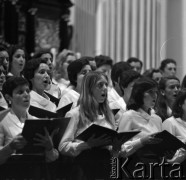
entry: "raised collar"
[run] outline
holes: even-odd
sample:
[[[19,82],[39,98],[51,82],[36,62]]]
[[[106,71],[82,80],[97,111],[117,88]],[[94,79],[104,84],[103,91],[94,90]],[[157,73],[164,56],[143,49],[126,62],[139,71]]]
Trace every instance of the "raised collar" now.
[[[151,116],[152,115],[150,115],[143,110],[144,109],[139,108],[137,111],[139,115],[143,117],[144,119],[149,120],[150,120]]]

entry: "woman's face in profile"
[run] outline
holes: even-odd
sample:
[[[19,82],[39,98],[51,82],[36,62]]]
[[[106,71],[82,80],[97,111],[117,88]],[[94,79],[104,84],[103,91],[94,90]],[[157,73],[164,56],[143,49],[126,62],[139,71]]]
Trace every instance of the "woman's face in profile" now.
[[[157,98],[158,94],[158,92],[157,88],[153,88],[151,89],[150,89],[144,92],[144,99],[143,97],[144,106],[146,109],[153,108],[154,108]]]

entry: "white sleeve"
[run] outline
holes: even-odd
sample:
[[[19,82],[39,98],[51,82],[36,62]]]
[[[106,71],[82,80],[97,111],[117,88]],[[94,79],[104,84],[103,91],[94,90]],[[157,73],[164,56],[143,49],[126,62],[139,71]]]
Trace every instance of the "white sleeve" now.
[[[66,115],[66,117],[71,117],[71,119],[61,141],[60,141],[58,149],[60,153],[65,154],[63,155],[75,156],[79,155],[81,151],[85,149],[84,143],[83,141],[79,142],[76,142],[75,139],[75,134],[77,130],[78,126],[79,119],[78,118],[80,117],[73,116],[69,111]]]
[[[168,119],[164,121],[162,126],[164,131],[165,130],[166,130],[173,135],[176,136],[175,129],[174,125],[173,124],[170,120],[171,119]]]
[[[4,129],[2,124],[0,124],[0,164],[3,164],[11,155],[12,154],[15,152],[10,148],[9,144],[5,145],[4,144],[4,138],[5,134]]]

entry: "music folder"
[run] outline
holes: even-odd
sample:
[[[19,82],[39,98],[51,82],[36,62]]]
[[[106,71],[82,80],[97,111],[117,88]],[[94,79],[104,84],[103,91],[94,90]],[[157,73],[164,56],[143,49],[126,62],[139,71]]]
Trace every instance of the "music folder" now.
[[[55,129],[56,131],[56,133],[54,137],[53,138],[54,147],[56,147],[57,148],[60,141],[67,127],[70,120],[70,118],[54,118],[50,119],[27,119],[23,128],[22,133],[23,137],[26,139],[27,143],[25,147],[17,153],[30,154],[38,153],[42,153],[44,152],[44,148],[37,146],[34,145],[35,142],[34,139],[35,138],[37,133],[40,134],[45,135],[44,126],[47,129],[50,135]]]
[[[53,112],[43,109],[33,106],[30,106],[29,109],[29,113],[33,116],[40,118],[51,118],[64,117],[69,110],[71,109],[72,105],[72,103],[69,104],[61,108],[55,112]]]
[[[158,133],[153,136],[156,138],[160,138],[162,141],[160,143],[156,144],[149,144],[144,147],[151,149],[150,150],[159,156],[164,156],[167,151],[175,151],[179,149],[180,148],[182,148],[186,149],[186,145],[176,137],[167,131],[165,130],[163,131]]]
[[[49,93],[45,91],[45,94],[49,97],[51,102],[52,102],[57,106],[58,106],[60,99],[57,98]]]
[[[118,113],[120,109],[112,109],[113,114],[114,116]]]
[[[89,127],[76,137],[76,139],[82,140],[86,142],[88,139],[94,135],[95,138],[103,136],[111,138],[112,141],[114,139],[117,138],[123,142],[123,143],[127,141],[140,132],[141,131],[127,131],[118,133],[117,131],[101,126],[99,125],[93,124],[89,126]],[[110,145],[112,142],[110,144],[106,144],[106,145]]]

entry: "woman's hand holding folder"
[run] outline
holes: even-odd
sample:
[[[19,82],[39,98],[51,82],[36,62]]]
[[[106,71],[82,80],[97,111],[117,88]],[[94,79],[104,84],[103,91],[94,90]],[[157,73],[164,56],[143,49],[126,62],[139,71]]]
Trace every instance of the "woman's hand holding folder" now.
[[[37,133],[36,134],[36,138],[35,136],[34,141],[37,143],[34,143],[34,145],[44,147],[45,149],[45,150],[49,151],[53,149],[54,145],[53,144],[53,140],[52,140],[54,135],[58,132],[59,129],[54,129],[51,134],[51,136],[49,133],[46,127],[44,127],[45,135],[44,135]]]
[[[141,137],[141,141],[142,145],[153,144],[157,144],[161,142],[163,140],[154,136],[157,134],[155,132],[154,134],[148,135],[142,138]]]
[[[13,138],[9,145],[12,150],[15,150],[22,149],[26,144],[27,143],[24,137],[20,134],[19,134]]]

